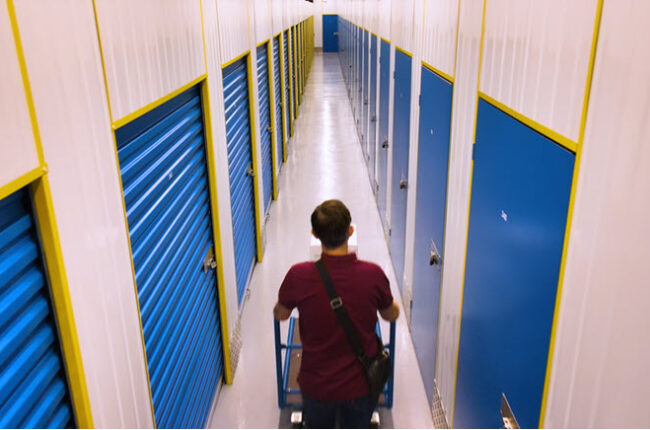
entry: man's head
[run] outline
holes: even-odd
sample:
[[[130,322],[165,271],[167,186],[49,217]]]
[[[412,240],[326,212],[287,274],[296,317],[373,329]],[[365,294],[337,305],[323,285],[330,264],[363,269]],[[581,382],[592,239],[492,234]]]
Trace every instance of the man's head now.
[[[319,239],[325,249],[334,249],[343,246],[347,241],[352,232],[351,225],[351,216],[349,211],[345,205],[339,200],[333,199],[325,201],[315,208],[311,216],[312,233]]]

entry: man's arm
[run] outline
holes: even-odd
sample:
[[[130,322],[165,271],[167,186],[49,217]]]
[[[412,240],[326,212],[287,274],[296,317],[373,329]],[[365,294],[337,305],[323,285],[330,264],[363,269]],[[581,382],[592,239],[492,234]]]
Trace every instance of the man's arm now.
[[[280,321],[288,320],[290,316],[291,316],[292,310],[287,308],[278,302],[277,302],[274,307],[273,312],[274,318]]]
[[[379,315],[380,313],[381,318],[389,322],[397,321],[395,320],[399,317],[400,309],[398,305],[394,300],[393,303],[385,309],[379,310]]]

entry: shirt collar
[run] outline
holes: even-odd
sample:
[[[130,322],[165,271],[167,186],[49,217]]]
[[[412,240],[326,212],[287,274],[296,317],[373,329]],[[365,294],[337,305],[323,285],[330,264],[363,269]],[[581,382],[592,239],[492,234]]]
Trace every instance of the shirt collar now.
[[[322,253],[321,258],[324,262],[336,264],[339,263],[346,263],[353,262],[357,261],[357,256],[355,252],[340,256],[335,256]]]

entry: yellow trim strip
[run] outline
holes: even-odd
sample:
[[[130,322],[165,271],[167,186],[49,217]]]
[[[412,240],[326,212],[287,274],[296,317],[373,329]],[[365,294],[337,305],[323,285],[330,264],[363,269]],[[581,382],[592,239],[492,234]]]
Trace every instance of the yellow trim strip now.
[[[247,55],[250,54],[250,50],[247,50],[247,51],[222,64],[221,67],[223,69],[232,64],[243,58]]]
[[[24,53],[13,0],[6,0],[7,8],[15,45],[16,53],[19,65],[24,90],[26,98],[26,102],[32,127],[32,131],[39,164],[41,165],[45,164],[44,154],[40,134],[40,130],[37,124],[37,119],[35,107]]]
[[[29,77],[13,0],[6,1],[10,21],[25,94],[26,102],[28,108],[34,141],[40,166],[0,188],[0,195],[4,198],[6,192],[14,192],[30,183],[35,215],[38,225],[54,311],[56,315],[56,319],[68,383],[77,426],[81,428],[93,428],[94,424],[77,331],[72,308],[69,289],[56,221],[45,161],[44,154]]]
[[[268,43],[270,40],[271,39],[267,39],[263,41],[256,45],[256,48],[258,48],[265,44],[269,45],[268,44]]]
[[[272,199],[277,201],[278,194],[277,173],[277,169],[276,165],[277,161],[277,151],[276,144],[277,146],[276,132],[277,134],[275,115],[275,99],[274,74],[275,72],[273,66],[273,49],[272,38],[267,43],[267,80],[269,88],[269,110],[271,131],[272,167]]]
[[[413,54],[408,51],[405,50],[396,45],[395,48],[397,51],[401,52],[406,55],[410,57],[413,57]]]
[[[13,180],[7,184],[0,186],[0,200],[1,200],[19,190],[23,188],[42,176],[46,174],[48,170],[46,165],[42,165],[31,170],[17,178]]]
[[[59,235],[57,227],[49,181],[47,175],[43,175],[31,185],[31,189],[34,206],[34,210],[38,225],[54,310],[60,338],[72,400],[75,412],[76,423],[79,428],[90,428],[94,426],[76,325],[74,317]]]
[[[249,98],[249,108],[251,139],[251,152],[254,175],[253,179],[254,191],[255,221],[256,231],[257,261],[261,263],[263,255],[262,253],[261,228],[261,218],[263,214],[258,182],[257,159],[258,157],[256,145],[256,135],[257,131],[255,127],[254,102],[254,88],[252,76],[254,70],[252,64],[252,60],[251,55],[247,55],[247,75]]]
[[[470,167],[469,192],[467,207],[467,224],[465,234],[466,238],[465,245],[465,250],[463,258],[463,263],[461,288],[459,310],[459,321],[457,335],[456,353],[454,371],[455,371],[453,385],[452,403],[450,412],[451,418],[450,428],[454,428],[457,383],[460,342],[464,293],[466,270],[469,233],[469,224],[470,218],[472,190],[474,161],[472,159]],[[481,32],[479,51],[478,69],[476,90],[477,100],[474,115],[474,129],[472,141],[474,145],[476,139],[477,121],[480,81],[484,47],[485,25],[485,18],[486,14],[487,0],[483,0]],[[459,8],[462,6],[459,2]]]
[[[576,153],[578,144],[574,141],[522,114],[509,107],[484,93],[479,90],[479,98],[484,100],[490,104],[506,113],[534,130],[569,150]]]
[[[281,86],[282,119],[282,136],[283,154],[283,158],[282,162],[286,162],[287,158],[287,143],[288,139],[287,135],[290,131],[286,129],[287,110],[286,97],[286,88],[285,79],[287,71],[285,70],[284,61],[284,49],[286,49],[284,42],[284,32],[281,32],[279,38],[281,59],[280,60]]]
[[[207,78],[207,74],[202,74],[202,75],[194,79],[181,87],[162,97],[148,104],[125,116],[113,122],[112,127],[115,130],[149,112],[187,90],[195,86]]]
[[[387,39],[383,37],[380,37],[381,41],[383,41],[389,44],[389,46],[391,42]]]
[[[125,239],[128,246],[130,261],[133,283],[134,293],[141,338],[144,363],[147,382],[153,427],[157,428],[151,388],[151,382],[145,344],[137,286],[137,282],[135,276],[135,270],[133,260],[133,256],[130,238],[129,227],[126,212],[126,204],[124,198],[123,184],[120,172],[120,166],[115,133],[112,133],[113,146],[117,171],[117,176],[120,188],[125,229],[126,235]],[[96,5],[96,0],[93,0],[93,8],[95,20],[100,56],[105,87],[110,121],[113,122],[113,117],[104,55],[98,16]]]
[[[215,162],[216,158],[214,150],[215,141],[212,129],[210,93],[209,88],[209,79],[202,82],[201,89],[203,108],[203,116],[206,145],[206,154],[208,171],[212,226],[215,258],[217,263],[217,291],[219,302],[222,348],[224,371],[224,383],[231,385],[233,380],[230,348],[230,341],[228,320],[227,301],[225,286],[223,255],[220,226],[217,180]],[[200,0],[203,50],[207,77],[208,68],[204,18],[202,0]]]
[[[454,82],[454,77],[436,68],[428,63],[424,61],[422,61],[422,66],[429,70],[440,77],[453,84]]]
[[[574,168],[567,218],[559,277],[554,310],[554,314],[549,345],[547,363],[543,393],[539,419],[539,428],[544,428],[553,360],[563,288],[563,284],[566,270],[566,262],[571,230],[580,169],[589,102],[599,35],[602,16],[603,0],[599,0],[597,6],[587,75],[583,103],[577,148],[577,153]]]

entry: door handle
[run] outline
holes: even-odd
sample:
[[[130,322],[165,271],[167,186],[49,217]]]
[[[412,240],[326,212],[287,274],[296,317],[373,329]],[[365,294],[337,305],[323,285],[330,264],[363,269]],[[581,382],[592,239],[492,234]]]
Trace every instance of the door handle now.
[[[268,125],[266,129],[267,129],[268,132],[272,132],[273,130],[272,126]]]
[[[217,264],[214,255],[213,249],[211,247],[206,254],[203,261],[203,265],[202,267],[205,275],[206,274],[207,274],[209,270],[213,270],[217,268]]]
[[[373,115],[371,118],[371,122],[376,122],[376,115]]]
[[[246,172],[246,175],[250,177],[255,177],[255,173],[252,165],[249,165],[249,166]]]
[[[429,265],[432,266],[437,266],[435,267],[441,268],[442,264],[442,258],[439,253],[434,241],[432,240],[431,239],[430,248]]]
[[[389,145],[389,144],[388,140],[384,140],[381,145],[381,146],[383,149],[387,149]]]
[[[399,183],[399,189],[404,190],[407,188],[407,181],[403,174],[402,175],[402,176]]]

